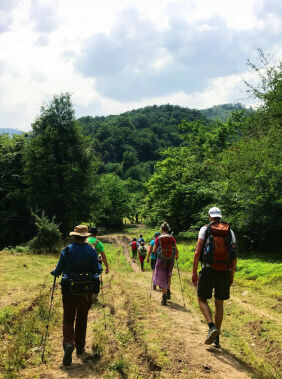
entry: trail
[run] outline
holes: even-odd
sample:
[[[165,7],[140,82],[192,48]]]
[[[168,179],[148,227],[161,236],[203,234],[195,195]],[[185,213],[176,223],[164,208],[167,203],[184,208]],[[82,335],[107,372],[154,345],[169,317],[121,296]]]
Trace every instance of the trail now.
[[[130,238],[120,233],[98,237],[104,242],[122,246],[125,257],[132,267],[134,271],[122,276],[112,266],[110,275],[104,277],[105,285],[107,312],[111,315],[110,324],[107,330],[107,345],[108,353],[96,361],[91,350],[93,339],[93,330],[99,317],[101,318],[101,305],[100,310],[94,305],[90,311],[88,320],[86,354],[80,359],[73,352],[73,364],[69,367],[62,366],[61,325],[50,332],[49,344],[53,349],[45,364],[40,363],[36,366],[30,366],[20,371],[20,378],[59,378],[107,378],[106,368],[118,357],[128,356],[128,351],[135,352],[130,357],[134,362],[136,372],[125,375],[114,372],[112,378],[180,378],[217,378],[240,379],[252,377],[252,371],[241,361],[224,349],[215,349],[204,344],[204,339],[207,332],[207,328],[200,315],[187,305],[187,309],[183,307],[181,292],[172,290],[172,299],[165,308],[160,305],[161,295],[160,291],[152,291],[152,297],[149,299],[151,275],[151,271],[142,272],[138,264],[131,261],[129,250]],[[164,369],[157,362],[148,345],[150,341],[146,340],[140,327],[140,323],[148,328],[157,328],[157,320],[164,319],[170,329],[160,329],[166,332],[166,342],[164,347],[171,364]],[[127,336],[127,342],[121,344],[117,336]],[[60,296],[57,288],[56,297]],[[101,302],[101,293],[99,297]]]

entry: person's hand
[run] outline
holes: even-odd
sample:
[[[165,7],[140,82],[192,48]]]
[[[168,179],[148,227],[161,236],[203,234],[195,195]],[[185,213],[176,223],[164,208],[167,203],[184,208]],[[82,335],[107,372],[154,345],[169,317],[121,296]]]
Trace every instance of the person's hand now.
[[[234,280],[234,273],[231,273],[230,276],[230,286],[233,284]]]
[[[192,276],[192,283],[194,287],[197,287],[198,281],[198,274],[197,273],[193,273]]]
[[[175,257],[175,258],[177,261],[179,257],[178,256],[177,254]]]
[[[147,260],[147,263],[149,263],[149,257]]]
[[[109,272],[109,266],[106,266],[106,268],[105,273],[108,274]]]

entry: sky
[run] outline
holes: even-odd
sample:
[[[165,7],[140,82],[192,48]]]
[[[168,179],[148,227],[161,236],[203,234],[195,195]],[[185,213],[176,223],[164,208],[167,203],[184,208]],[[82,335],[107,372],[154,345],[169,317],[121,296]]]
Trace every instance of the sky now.
[[[240,102],[248,106],[256,101],[247,94],[244,80],[251,81],[256,79],[246,63],[248,59],[256,63],[259,47],[277,63],[282,58],[282,0],[85,0],[0,0],[0,128],[15,128],[28,131],[40,112],[40,107],[49,103],[53,96],[65,92],[70,92],[77,117],[116,114],[149,105],[173,104],[191,108],[203,109],[218,104]]]

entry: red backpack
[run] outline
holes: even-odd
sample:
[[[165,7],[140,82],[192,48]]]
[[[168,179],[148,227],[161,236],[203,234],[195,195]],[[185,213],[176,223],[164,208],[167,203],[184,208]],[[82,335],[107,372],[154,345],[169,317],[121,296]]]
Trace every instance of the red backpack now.
[[[131,246],[132,250],[138,249],[137,248],[137,242],[136,241],[132,241]]]
[[[221,221],[222,222],[214,222],[210,223],[207,227],[205,238],[205,245],[201,255],[201,262],[205,264],[209,264],[213,269],[220,271],[226,270],[230,267],[234,257],[232,246],[232,237],[229,224],[225,222]]]
[[[174,260],[175,255],[176,251],[175,241],[174,239],[171,235],[167,234],[163,234],[158,237],[158,243],[159,245],[157,249],[157,257],[161,259],[166,262],[170,262],[170,261]]]

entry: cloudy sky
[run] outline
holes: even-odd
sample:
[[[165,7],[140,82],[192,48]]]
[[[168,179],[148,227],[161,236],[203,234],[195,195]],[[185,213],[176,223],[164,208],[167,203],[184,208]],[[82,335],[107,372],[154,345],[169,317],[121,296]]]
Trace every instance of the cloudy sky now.
[[[282,0],[95,0],[0,0],[0,126],[29,130],[42,105],[48,103],[53,95],[67,91],[71,92],[77,116],[115,114],[147,105],[169,103],[198,109],[229,102],[241,102],[249,105],[253,100],[246,95],[243,79],[253,80],[246,64],[248,58],[255,62],[258,48],[278,59],[282,58]]]

